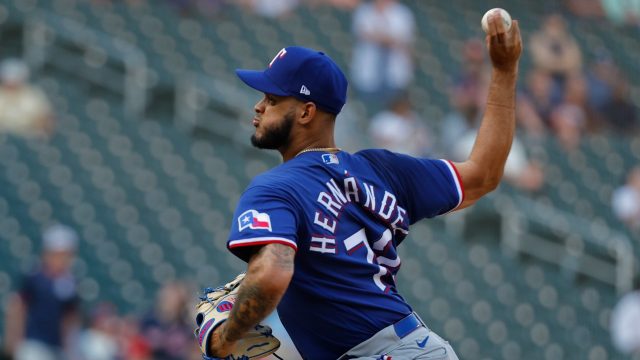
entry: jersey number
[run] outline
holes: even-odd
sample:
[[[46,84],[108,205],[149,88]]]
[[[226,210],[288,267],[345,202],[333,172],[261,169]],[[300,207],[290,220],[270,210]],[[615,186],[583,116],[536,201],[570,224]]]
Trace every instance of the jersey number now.
[[[357,250],[364,246],[367,251],[367,262],[371,264],[375,264],[379,267],[379,271],[373,276],[373,280],[377,287],[386,292],[390,287],[381,281],[381,277],[387,275],[390,271],[385,267],[380,265],[380,261],[372,249],[365,234],[365,229],[361,229],[343,241],[349,255],[353,255]],[[381,260],[386,258],[380,258]]]

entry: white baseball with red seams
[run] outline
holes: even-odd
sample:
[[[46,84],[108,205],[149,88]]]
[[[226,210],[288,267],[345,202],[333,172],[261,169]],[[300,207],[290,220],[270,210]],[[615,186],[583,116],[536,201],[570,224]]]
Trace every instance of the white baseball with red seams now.
[[[505,10],[501,8],[494,8],[487,11],[482,18],[481,23],[482,28],[486,34],[487,33],[489,32],[488,25],[488,19],[489,15],[497,11],[499,12],[501,16],[505,26],[505,28],[507,31],[511,28],[512,20],[510,14]]]

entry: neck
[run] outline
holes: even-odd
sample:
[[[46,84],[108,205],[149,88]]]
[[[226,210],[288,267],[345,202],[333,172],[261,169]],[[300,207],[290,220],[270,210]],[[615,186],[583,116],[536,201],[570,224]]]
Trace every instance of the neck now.
[[[280,152],[282,156],[284,162],[288,161],[292,159],[297,155],[306,150],[311,149],[335,149],[336,147],[333,137],[329,139],[313,139],[302,142],[294,146],[290,146],[286,149],[281,149]]]
[[[279,149],[284,162],[291,160],[302,151],[309,149],[314,149],[335,148],[334,132],[335,118],[323,115],[310,122],[299,126],[294,126],[290,135],[290,143],[285,147]]]

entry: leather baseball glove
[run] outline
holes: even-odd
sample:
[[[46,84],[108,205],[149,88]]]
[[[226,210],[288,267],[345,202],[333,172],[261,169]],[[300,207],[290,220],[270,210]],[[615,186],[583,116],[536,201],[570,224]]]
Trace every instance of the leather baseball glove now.
[[[194,333],[205,359],[212,360],[242,360],[259,359],[275,353],[280,346],[280,341],[272,335],[272,331],[269,326],[258,324],[241,339],[236,344],[232,352],[224,358],[212,357],[209,349],[212,336],[216,328],[226,321],[236,300],[238,289],[245,275],[241,273],[232,281],[220,287],[204,289],[204,294],[200,297],[200,301],[196,306],[196,322],[197,326]]]

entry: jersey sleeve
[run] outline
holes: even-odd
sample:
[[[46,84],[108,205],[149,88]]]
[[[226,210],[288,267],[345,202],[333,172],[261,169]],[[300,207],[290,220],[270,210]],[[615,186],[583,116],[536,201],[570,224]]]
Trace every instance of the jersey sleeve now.
[[[251,252],[255,247],[273,243],[279,243],[290,247],[297,251],[297,226],[299,221],[295,207],[291,200],[282,192],[266,186],[254,186],[246,190],[241,197],[233,217],[233,221],[227,245],[228,249],[243,260],[248,261]]]
[[[434,217],[454,210],[464,201],[464,188],[460,177],[454,164],[448,160],[415,158],[411,156],[380,150],[373,154],[376,167],[384,172],[383,176],[389,181],[409,213],[411,225],[421,219]]]

